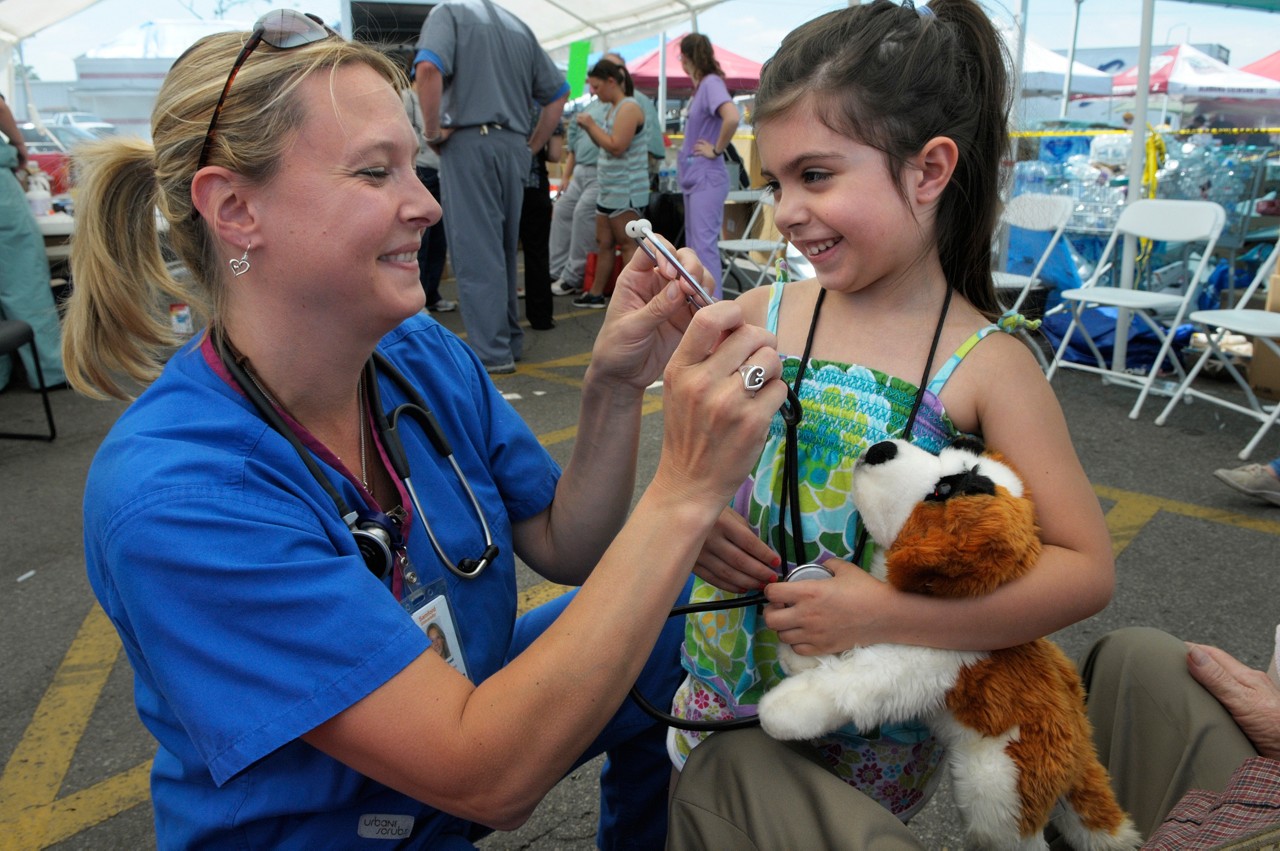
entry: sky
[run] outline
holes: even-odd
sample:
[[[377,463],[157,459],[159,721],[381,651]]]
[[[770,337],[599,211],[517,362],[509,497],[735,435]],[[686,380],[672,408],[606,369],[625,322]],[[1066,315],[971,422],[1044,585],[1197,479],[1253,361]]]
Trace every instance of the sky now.
[[[24,60],[45,80],[74,80],[73,58],[150,19],[193,19],[189,6],[202,17],[212,19],[214,6],[230,4],[229,0],[190,0],[186,7],[177,0],[101,0],[96,5],[27,39],[22,45]],[[1280,49],[1280,15],[1167,0],[1157,0],[1152,32],[1154,44],[1197,43],[1221,44],[1230,50],[1230,65],[1240,67]],[[774,53],[783,36],[801,23],[846,3],[817,0],[728,0],[699,15],[698,27],[714,44],[762,62]],[[1078,48],[1137,46],[1141,21],[1141,0],[1028,0],[1028,35],[1050,49],[1068,50],[1078,1],[1080,13]],[[340,19],[339,0],[253,0],[235,5],[225,17],[250,22],[269,9],[287,5],[315,13],[334,23]],[[1020,10],[1022,0],[980,0],[996,20],[1012,21]],[[692,28],[677,26],[669,31],[672,36]]]

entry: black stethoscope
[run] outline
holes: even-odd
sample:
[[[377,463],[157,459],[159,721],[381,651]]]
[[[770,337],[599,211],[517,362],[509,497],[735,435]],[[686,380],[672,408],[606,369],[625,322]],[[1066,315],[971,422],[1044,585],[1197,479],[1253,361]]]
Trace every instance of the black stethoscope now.
[[[364,380],[375,425],[394,473],[404,484],[434,552],[449,571],[464,579],[476,579],[499,556],[500,548],[494,544],[487,519],[440,426],[423,397],[401,372],[381,352],[375,351],[364,366]],[[479,558],[464,558],[455,564],[443,550],[420,503],[411,479],[408,458],[398,432],[399,418],[406,414],[416,420],[437,452],[449,463],[479,519],[485,546]],[[267,423],[289,441],[313,477],[329,496],[353,536],[367,567],[380,579],[385,579],[398,561],[407,566],[400,522],[384,513],[366,508],[351,509],[298,437],[279,414],[275,405],[237,357],[228,352],[229,342],[215,335],[214,344],[225,367]],[[393,409],[389,415],[383,412],[377,378],[379,371],[389,376],[410,401]],[[416,583],[416,578],[406,569],[406,580]]]
[[[807,547],[803,534],[799,489],[798,426],[804,413],[798,394],[809,363],[819,316],[827,291],[820,288],[794,383],[788,390],[788,400],[779,410],[785,427],[784,453],[776,547],[784,565],[796,564],[781,577],[786,582],[831,578],[833,574],[828,568],[816,563],[806,563]],[[657,708],[633,686],[629,694],[646,714],[672,727],[697,732],[713,732],[745,728],[760,725],[756,715],[717,721],[696,721],[678,717]],[[950,303],[952,290],[947,286],[922,378],[903,430],[902,438],[909,441],[923,399]],[[762,593],[753,593],[729,600],[716,600],[674,607],[667,617],[761,605],[767,600]],[[860,564],[869,537],[865,525],[860,531],[851,559],[854,564]],[[787,560],[786,521],[789,512],[794,561]],[[662,252],[674,263],[675,258],[666,252]]]

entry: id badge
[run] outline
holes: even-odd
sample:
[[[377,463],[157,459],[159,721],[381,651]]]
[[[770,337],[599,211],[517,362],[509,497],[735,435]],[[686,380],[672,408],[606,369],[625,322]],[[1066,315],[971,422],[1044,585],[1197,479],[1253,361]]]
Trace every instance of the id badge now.
[[[442,578],[425,585],[417,585],[401,599],[401,604],[427,636],[433,649],[449,664],[463,675],[468,677],[461,641],[446,593],[447,582]]]

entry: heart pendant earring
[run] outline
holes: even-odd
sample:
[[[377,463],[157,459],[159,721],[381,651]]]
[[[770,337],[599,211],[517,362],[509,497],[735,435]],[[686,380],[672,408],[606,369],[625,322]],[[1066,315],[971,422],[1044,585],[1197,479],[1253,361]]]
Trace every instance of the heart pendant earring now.
[[[245,249],[242,258],[229,260],[229,265],[234,276],[238,277],[250,270],[250,264],[248,256],[251,245],[247,245]]]

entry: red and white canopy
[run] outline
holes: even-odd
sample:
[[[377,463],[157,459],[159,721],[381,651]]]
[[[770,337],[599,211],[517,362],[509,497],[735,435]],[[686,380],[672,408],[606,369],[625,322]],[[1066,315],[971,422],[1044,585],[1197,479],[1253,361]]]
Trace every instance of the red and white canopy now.
[[[1152,58],[1150,64],[1149,94],[1166,94],[1191,98],[1280,99],[1280,81],[1231,67],[1184,43]],[[1134,66],[1114,76],[1112,90],[1114,95],[1132,95],[1137,92],[1138,68]]]

